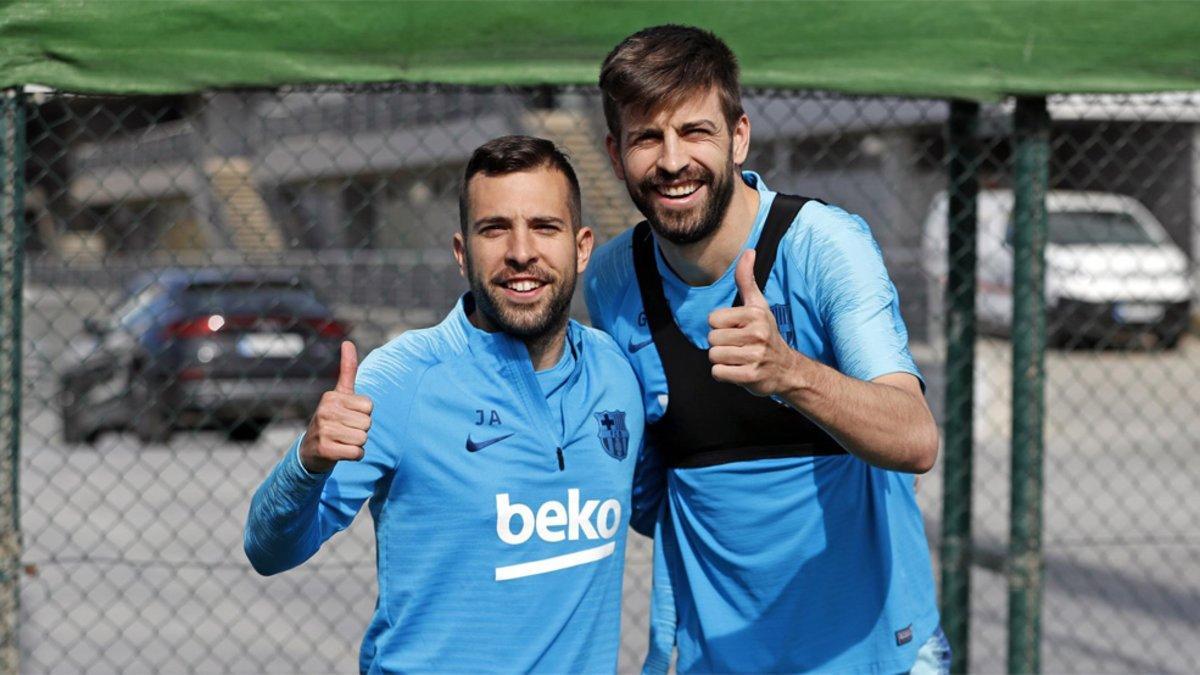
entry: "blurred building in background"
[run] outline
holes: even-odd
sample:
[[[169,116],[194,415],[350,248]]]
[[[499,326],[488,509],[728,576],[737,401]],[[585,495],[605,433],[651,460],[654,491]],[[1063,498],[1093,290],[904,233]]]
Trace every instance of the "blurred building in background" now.
[[[440,87],[346,91],[225,92],[191,96],[120,99],[42,95],[39,114],[31,116],[30,248],[52,255],[68,268],[90,267],[114,256],[151,256],[208,262],[215,252],[231,260],[277,260],[280,253],[305,252],[343,260],[383,251],[448,264],[448,241],[457,226],[457,191],[461,172],[472,149],[489,139],[514,132],[550,137],[567,149],[581,178],[586,220],[606,239],[640,219],[611,172],[598,94],[592,89],[473,89]],[[925,340],[931,328],[930,288],[921,275],[921,225],[943,181],[945,101],[911,99],[790,95],[758,90],[745,96],[752,125],[751,155],[745,167],[762,173],[772,187],[822,199],[864,216],[884,251],[914,337]],[[1052,99],[1051,188],[1130,195],[1146,206],[1185,252],[1200,248],[1195,231],[1200,218],[1200,110],[1193,95],[1146,97],[1065,96]],[[1008,173],[1010,105],[985,106],[980,131],[987,152],[981,173],[984,187],[1004,187]]]

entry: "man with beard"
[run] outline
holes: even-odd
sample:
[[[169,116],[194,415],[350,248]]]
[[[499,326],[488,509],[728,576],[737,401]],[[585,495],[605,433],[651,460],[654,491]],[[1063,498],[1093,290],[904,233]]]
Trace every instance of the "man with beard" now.
[[[642,383],[647,423],[647,450],[664,468],[660,490],[634,488],[634,527],[656,537],[650,670],[665,669],[676,644],[679,672],[935,672],[948,668],[948,648],[940,631],[928,549],[910,475],[928,471],[936,459],[938,436],[907,341],[895,291],[866,223],[834,205],[772,192],[757,173],[739,171],[748,154],[751,124],[741,105],[736,59],[727,46],[707,30],[662,25],[631,35],[607,56],[600,75],[612,168],[647,221],[598,249],[584,286],[593,323],[617,339]],[[656,521],[639,515],[661,504]]]
[[[581,224],[579,184],[567,158],[547,140],[516,136],[497,139],[478,148],[468,163],[460,195],[461,231],[454,236],[454,254],[471,288],[443,322],[431,329],[411,331],[372,351],[358,368],[353,344],[343,343],[341,373],[335,390],[325,394],[310,424],[253,497],[245,534],[245,550],[255,569],[266,576],[294,567],[312,556],[327,538],[349,525],[364,500],[369,499],[377,543],[378,602],[361,647],[362,672],[437,671],[478,672],[612,672],[617,662],[622,574],[632,475],[642,441],[643,415],[637,382],[621,352],[607,335],[568,320],[567,312],[578,274],[588,265],[593,234]]]

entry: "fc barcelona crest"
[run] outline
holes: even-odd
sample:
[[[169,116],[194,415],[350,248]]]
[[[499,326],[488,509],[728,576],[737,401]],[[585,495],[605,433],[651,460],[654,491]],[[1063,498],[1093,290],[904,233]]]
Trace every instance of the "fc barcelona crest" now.
[[[630,435],[625,422],[626,413],[622,411],[603,411],[594,414],[598,424],[598,436],[606,453],[618,460],[624,460],[628,453],[628,447]]]
[[[794,348],[796,347],[796,339],[793,325],[791,307],[785,303],[782,304],[772,305],[770,309],[775,318],[778,329],[788,345]]]

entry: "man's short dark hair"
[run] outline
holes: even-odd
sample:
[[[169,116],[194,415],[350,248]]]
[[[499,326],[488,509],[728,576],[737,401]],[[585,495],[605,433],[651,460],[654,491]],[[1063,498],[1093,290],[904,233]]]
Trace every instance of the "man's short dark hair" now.
[[[621,132],[620,113],[629,109],[637,114],[648,114],[664,106],[672,106],[697,93],[716,88],[726,122],[731,129],[744,112],[740,96],[739,69],[735,55],[723,41],[710,31],[688,26],[669,24],[644,29],[626,38],[609,53],[602,65],[599,83],[603,98],[603,107],[609,132],[619,141]]]
[[[477,148],[468,162],[459,193],[459,205],[460,225],[464,234],[467,230],[469,214],[469,201],[468,188],[472,177],[481,173],[487,176],[499,176],[542,168],[556,169],[566,177],[569,185],[571,218],[573,227],[578,228],[582,225],[580,185],[567,155],[549,140],[525,135],[511,135],[497,138],[487,142]]]

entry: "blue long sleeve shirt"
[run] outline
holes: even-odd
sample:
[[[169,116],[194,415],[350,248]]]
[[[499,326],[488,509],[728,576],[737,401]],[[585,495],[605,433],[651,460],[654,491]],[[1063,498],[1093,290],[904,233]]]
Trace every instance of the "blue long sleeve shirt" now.
[[[503,333],[488,333],[471,326],[461,301],[439,326],[407,333],[368,354],[358,370],[355,391],[373,399],[372,421],[362,461],[338,463],[329,474],[309,474],[298,460],[298,438],[253,497],[245,533],[245,551],[256,570],[268,575],[295,567],[312,556],[329,537],[348,526],[365,501],[372,515],[376,538],[379,599],[362,644],[360,666],[363,672],[455,671],[492,672],[613,672],[617,662],[622,574],[633,470],[642,444],[643,416],[638,381],[610,337],[571,321],[562,359],[549,370],[535,373],[523,343]]]

